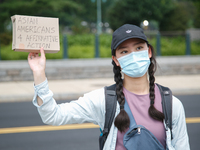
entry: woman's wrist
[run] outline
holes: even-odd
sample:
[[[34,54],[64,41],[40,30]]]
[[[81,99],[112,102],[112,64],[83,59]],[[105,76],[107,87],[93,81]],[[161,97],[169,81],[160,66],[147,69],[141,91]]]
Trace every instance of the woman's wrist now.
[[[34,80],[34,84],[37,85],[45,81],[46,79],[45,71],[41,71],[37,72],[39,71],[34,71],[33,74]]]

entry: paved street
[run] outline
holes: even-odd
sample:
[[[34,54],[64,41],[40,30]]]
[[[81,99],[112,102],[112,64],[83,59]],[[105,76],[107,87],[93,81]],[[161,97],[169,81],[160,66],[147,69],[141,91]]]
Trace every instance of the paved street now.
[[[53,150],[57,149],[58,150],[98,150],[98,144],[99,128],[81,129],[81,126],[80,129],[72,130],[47,131],[37,132],[14,133],[0,134],[0,149],[3,150]],[[0,103],[0,130],[7,128],[19,127],[23,127],[42,126],[46,127],[42,122],[38,114],[36,109],[31,102],[15,102],[11,103]],[[186,116],[187,118],[196,117],[200,117],[200,95],[176,95],[182,102],[185,108]],[[199,150],[200,129],[199,131],[200,122],[197,123],[191,123],[187,124],[188,132],[190,140],[191,150]],[[58,103],[65,102],[63,101],[58,101]]]

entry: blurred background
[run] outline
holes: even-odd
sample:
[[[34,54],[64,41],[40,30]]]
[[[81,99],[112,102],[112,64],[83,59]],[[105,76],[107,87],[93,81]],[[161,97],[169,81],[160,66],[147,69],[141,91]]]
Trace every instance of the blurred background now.
[[[178,55],[200,55],[200,0],[144,0],[140,1],[134,0],[125,0],[121,1],[117,0],[88,0],[83,2],[82,0],[16,0],[0,0],[0,60],[16,60],[27,59],[27,53],[15,53],[11,51],[12,35],[12,26],[10,17],[15,14],[22,15],[38,16],[55,17],[59,17],[61,51],[56,54],[47,54],[47,59],[78,58],[110,57],[110,45],[112,37],[112,32],[117,28],[125,23],[129,23],[137,25],[143,28],[151,43],[155,48],[157,52],[157,55],[167,56]]]

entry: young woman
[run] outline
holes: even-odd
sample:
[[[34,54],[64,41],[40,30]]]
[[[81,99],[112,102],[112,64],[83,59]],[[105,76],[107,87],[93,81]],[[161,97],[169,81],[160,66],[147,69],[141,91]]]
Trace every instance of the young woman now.
[[[165,149],[176,150],[189,150],[189,143],[186,126],[184,109],[182,103],[177,98],[173,96],[172,130],[173,138],[171,141],[171,131],[165,127],[164,116],[162,112],[161,97],[158,87],[154,82],[155,80],[154,75],[156,68],[156,62],[153,47],[148,43],[147,39],[142,30],[142,29],[134,25],[126,24],[119,28],[113,33],[113,37],[111,45],[113,70],[114,74],[114,79],[116,83],[116,91],[118,103],[117,105],[115,117],[105,144],[104,146],[104,150],[122,150],[126,149],[123,144],[123,137],[129,127],[130,121],[129,117],[123,107],[126,100],[137,124],[142,125],[150,131],[155,136]],[[46,61],[44,51],[41,47],[41,56],[35,53],[30,53],[28,57],[29,65],[33,72],[35,87],[35,94],[33,99],[33,103],[38,109],[38,111],[42,119],[45,124],[58,125],[89,122],[99,125],[102,130],[104,128],[105,114],[105,99],[104,88],[98,89],[86,94],[75,101],[68,103],[57,105],[55,100],[53,98],[53,94],[48,87],[48,82],[45,73],[45,65]],[[122,74],[123,73],[124,77],[122,80]]]

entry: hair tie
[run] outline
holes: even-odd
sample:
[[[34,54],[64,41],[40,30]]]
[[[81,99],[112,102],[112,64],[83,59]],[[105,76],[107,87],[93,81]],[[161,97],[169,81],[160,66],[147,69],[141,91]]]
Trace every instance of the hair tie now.
[[[124,105],[120,105],[120,110],[123,109],[124,109]]]
[[[154,100],[151,100],[150,104],[153,105],[154,105]]]

